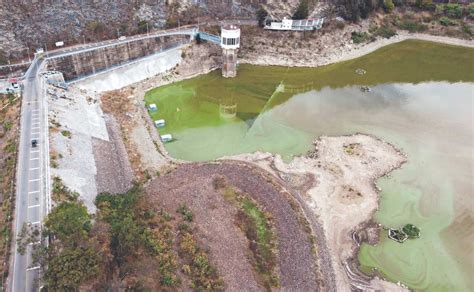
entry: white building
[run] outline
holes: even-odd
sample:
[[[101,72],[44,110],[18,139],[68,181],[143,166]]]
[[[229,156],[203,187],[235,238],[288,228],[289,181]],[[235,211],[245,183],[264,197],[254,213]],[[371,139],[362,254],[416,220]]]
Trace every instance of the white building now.
[[[264,27],[264,29],[271,30],[281,30],[302,31],[320,29],[321,29],[324,21],[324,18],[316,19],[312,19],[294,20],[285,18],[280,22],[271,22],[269,26],[268,25]]]

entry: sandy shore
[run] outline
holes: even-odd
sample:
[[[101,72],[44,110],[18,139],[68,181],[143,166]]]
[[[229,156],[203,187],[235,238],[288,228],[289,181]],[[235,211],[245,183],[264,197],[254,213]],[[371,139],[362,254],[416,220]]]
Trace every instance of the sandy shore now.
[[[330,263],[321,263],[327,267],[331,265],[334,271],[336,291],[348,291],[352,288],[362,289],[399,290],[404,290],[404,288],[377,278],[371,279],[361,275],[349,267],[358,251],[358,244],[353,239],[353,233],[369,222],[377,209],[379,196],[375,181],[379,178],[398,168],[406,161],[406,156],[390,144],[368,135],[358,134],[351,136],[329,137],[322,137],[314,142],[315,150],[307,155],[296,157],[288,164],[284,163],[280,157],[267,153],[260,153],[239,155],[231,158],[253,163],[269,171],[286,182],[290,187],[300,193],[313,212],[324,233],[320,235],[315,229],[318,245],[322,240],[326,242],[329,255],[319,254],[320,258],[329,258]],[[325,253],[325,248],[318,247],[318,252]]]

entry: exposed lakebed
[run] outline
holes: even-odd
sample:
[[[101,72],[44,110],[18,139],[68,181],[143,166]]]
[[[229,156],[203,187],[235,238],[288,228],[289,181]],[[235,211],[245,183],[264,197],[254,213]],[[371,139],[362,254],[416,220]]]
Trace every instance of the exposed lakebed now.
[[[295,68],[240,65],[237,79],[224,79],[216,72],[157,88],[146,94],[146,104],[157,103],[158,111],[152,114],[153,119],[165,119],[166,126],[160,129],[160,134],[171,133],[176,140],[165,145],[171,156],[187,160],[210,160],[223,156],[258,151],[266,151],[279,154],[289,161],[293,155],[300,155],[311,149],[312,140],[321,135],[343,135],[361,132],[372,134],[394,144],[408,155],[409,162],[389,177],[379,180],[381,191],[380,209],[375,216],[376,221],[388,227],[398,228],[407,223],[412,223],[421,228],[421,237],[401,244],[388,239],[384,230],[377,246],[363,245],[359,255],[362,270],[369,272],[375,267],[388,279],[401,282],[416,290],[470,290],[474,288],[470,276],[473,272],[471,243],[474,237],[472,205],[474,183],[473,164],[473,106],[474,74],[473,49],[416,41],[407,41],[388,46],[361,58],[318,68]],[[234,117],[223,116],[222,109],[233,107],[237,109]],[[360,90],[363,85],[371,88],[369,92]],[[355,73],[360,68],[367,72],[361,75]]]

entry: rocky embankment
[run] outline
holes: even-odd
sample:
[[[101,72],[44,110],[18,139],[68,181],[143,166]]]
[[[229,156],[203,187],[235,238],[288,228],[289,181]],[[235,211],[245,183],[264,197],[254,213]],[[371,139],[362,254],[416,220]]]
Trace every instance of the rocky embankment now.
[[[54,47],[55,42],[64,41],[66,45],[116,38],[120,35],[128,35],[146,32],[147,29],[159,29],[178,26],[178,18],[181,25],[197,22],[197,17],[202,22],[218,19],[233,18],[255,19],[255,13],[261,4],[255,1],[249,0],[216,1],[204,0],[197,7],[194,0],[153,1],[149,0],[128,1],[86,0],[69,0],[65,1],[55,0],[48,1],[26,0],[19,1],[0,1],[0,63],[6,63],[8,59],[13,60],[26,57],[28,52],[32,55],[34,48],[46,45],[50,48]],[[275,0],[267,0],[263,5],[273,16],[290,16],[300,0],[279,1]]]

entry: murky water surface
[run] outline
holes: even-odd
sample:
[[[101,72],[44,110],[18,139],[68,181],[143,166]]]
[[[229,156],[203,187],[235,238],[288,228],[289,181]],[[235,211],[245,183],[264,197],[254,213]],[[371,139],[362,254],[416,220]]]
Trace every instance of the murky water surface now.
[[[382,190],[379,210],[375,219],[386,226],[397,227],[407,223],[413,223],[421,228],[421,238],[400,244],[387,239],[386,233],[381,233],[381,242],[376,246],[364,245],[359,254],[360,266],[365,272],[376,268],[389,280],[402,282],[414,289],[434,291],[473,291],[473,253],[474,139],[473,135],[474,91],[474,50],[425,42],[407,41],[399,44],[386,47],[361,58],[316,69],[240,65],[238,78],[224,79],[216,72],[155,89],[147,93],[146,102],[158,104],[158,112],[151,114],[154,119],[166,119],[166,126],[160,130],[161,134],[171,133],[177,140],[165,146],[172,156],[188,160],[207,160],[227,155],[257,151],[268,151],[280,154],[287,160],[310,149],[313,139],[321,135],[340,135],[361,132],[373,134],[390,142],[408,154],[409,162],[390,176],[379,181]],[[222,112],[231,113],[235,104],[236,108],[235,117],[229,117]],[[366,74],[360,75],[354,72],[359,68],[366,70]],[[361,86],[370,86],[371,92],[361,91]]]

